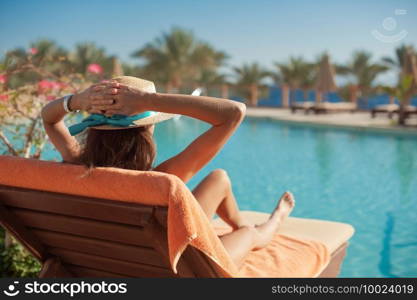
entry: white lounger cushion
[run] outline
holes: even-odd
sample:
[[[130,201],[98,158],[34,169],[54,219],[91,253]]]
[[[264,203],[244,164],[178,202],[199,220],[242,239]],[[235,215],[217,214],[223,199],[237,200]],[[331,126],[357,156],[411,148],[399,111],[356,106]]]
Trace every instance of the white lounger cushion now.
[[[374,108],[388,111],[394,111],[398,109],[399,109],[399,105],[395,104],[386,104],[382,105],[378,105]]]
[[[319,241],[326,245],[331,254],[351,238],[354,232],[354,228],[348,224],[337,222],[312,219],[289,217],[278,231],[279,234],[301,238],[309,239]],[[269,218],[269,214],[265,213],[250,211],[242,211],[244,218],[253,224],[257,224],[265,222]],[[214,226],[228,226],[220,219],[218,218],[213,221]]]
[[[389,111],[394,111],[399,109],[401,107],[397,104],[386,104],[384,105],[379,105],[375,107],[377,109]],[[406,107],[405,105],[405,110],[411,112],[416,111],[417,109],[417,107],[411,105],[407,105]]]
[[[347,102],[340,102],[336,103],[326,102],[321,102],[314,107],[319,108],[321,108],[331,110],[345,110],[356,109],[356,107],[357,107],[355,103]]]
[[[315,102],[305,101],[307,102],[298,102],[298,103],[296,102],[292,104],[293,107],[304,108],[310,108],[314,106],[315,104]]]

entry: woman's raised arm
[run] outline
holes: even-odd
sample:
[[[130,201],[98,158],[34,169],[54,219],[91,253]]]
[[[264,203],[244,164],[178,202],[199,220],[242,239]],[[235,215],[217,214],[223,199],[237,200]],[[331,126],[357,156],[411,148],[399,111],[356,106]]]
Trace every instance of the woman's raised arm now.
[[[64,122],[64,118],[67,113],[63,107],[64,98],[60,98],[50,102],[42,108],[41,114],[43,121],[43,125],[46,132],[50,140],[55,147],[61,154],[64,161],[70,162],[75,160],[78,155],[79,151],[79,145],[76,139],[72,136],[70,134]],[[79,106],[78,96],[74,95],[71,100],[69,107],[72,110],[76,110],[81,109]]]
[[[45,130],[50,140],[58,151],[60,152],[64,161],[70,162],[76,160],[80,151],[78,142],[74,137],[70,135],[68,129],[64,123],[64,118],[67,113],[64,109],[63,104],[64,98],[60,98],[46,104],[42,109],[41,114]],[[90,103],[91,101],[90,96],[93,92],[97,92],[108,86],[104,84],[99,84],[93,85],[79,93],[73,95],[69,104],[69,110],[83,110],[92,113],[97,112],[92,109]],[[118,86],[118,84],[114,84],[110,86]]]
[[[244,118],[246,108],[243,103],[225,99],[201,96],[193,96],[176,94],[148,93],[130,88],[121,84],[116,96],[110,96],[117,101],[114,105],[108,105],[108,97],[98,98],[92,101],[93,108],[97,109],[106,110],[107,114],[113,114],[117,113],[130,115],[150,110],[185,115],[208,123],[213,126],[197,138],[180,153],[157,166],[154,170],[173,174],[178,176],[185,182],[191,178],[215,156],[226,142],[231,136]]]
[[[162,94],[155,94],[149,98],[150,106],[151,110],[181,114],[185,115],[210,123],[212,127],[194,140],[187,148],[177,155],[165,161],[155,168],[155,170],[170,173],[176,175],[186,182],[190,179],[216,155],[231,136],[244,118],[246,108],[244,104],[229,100],[197,96]]]
[[[148,110],[151,110],[184,115],[206,122],[214,126],[230,125],[240,123],[245,113],[245,105],[239,102],[226,99],[202,96],[195,96],[176,94],[151,93],[143,99]],[[142,105],[138,104],[140,110]]]

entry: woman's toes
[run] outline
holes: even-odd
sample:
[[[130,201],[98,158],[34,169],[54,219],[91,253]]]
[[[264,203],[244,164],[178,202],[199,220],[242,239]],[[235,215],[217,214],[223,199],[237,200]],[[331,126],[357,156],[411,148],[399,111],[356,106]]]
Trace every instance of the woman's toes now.
[[[296,205],[295,204],[295,199],[292,193],[288,191],[285,194],[285,201],[289,203],[292,206]]]

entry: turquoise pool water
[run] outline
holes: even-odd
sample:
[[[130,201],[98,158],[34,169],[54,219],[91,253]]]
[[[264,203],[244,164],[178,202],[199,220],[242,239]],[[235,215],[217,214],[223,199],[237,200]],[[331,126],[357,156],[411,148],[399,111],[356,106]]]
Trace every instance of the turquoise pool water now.
[[[373,133],[359,131],[297,125],[262,119],[247,119],[223,149],[188,185],[193,187],[214,168],[222,168],[227,170],[232,180],[235,194],[241,209],[268,212],[274,207],[277,199],[284,190],[293,191],[297,202],[293,215],[299,217],[324,219],[350,223],[355,227],[356,233],[351,242],[348,254],[343,267],[341,276],[350,277],[394,277],[417,276],[417,136]],[[159,153],[158,162],[168,158],[184,148],[192,139],[209,127],[205,124],[192,119],[182,118],[178,121],[170,121],[159,125],[155,132]]]
[[[297,202],[293,215],[298,217],[315,218],[351,223],[357,231],[351,242],[348,254],[343,267],[341,277],[400,277],[417,276],[417,135],[378,133],[294,124],[262,119],[246,119],[223,149],[188,185],[192,188],[213,169],[220,168],[227,170],[232,180],[235,194],[241,209],[268,212],[274,207],[279,196],[286,190],[293,191]],[[173,120],[157,125],[155,132],[159,153],[156,162],[160,162],[181,151],[185,146],[208,127],[206,123],[183,117],[179,120]],[[60,155],[49,147],[43,159],[57,159]]]

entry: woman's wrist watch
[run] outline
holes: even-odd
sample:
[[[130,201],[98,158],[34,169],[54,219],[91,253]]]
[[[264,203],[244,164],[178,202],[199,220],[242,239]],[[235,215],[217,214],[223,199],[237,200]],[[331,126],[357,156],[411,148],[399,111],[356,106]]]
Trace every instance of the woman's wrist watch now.
[[[63,97],[63,106],[64,110],[68,113],[73,111],[71,110],[69,105],[71,100],[73,96],[73,94],[70,94]]]

